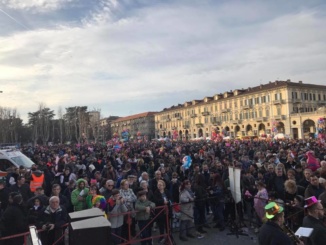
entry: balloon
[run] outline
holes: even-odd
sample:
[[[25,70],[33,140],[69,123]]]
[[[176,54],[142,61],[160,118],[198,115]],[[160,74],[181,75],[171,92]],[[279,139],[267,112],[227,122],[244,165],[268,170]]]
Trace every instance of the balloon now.
[[[186,170],[187,168],[188,170],[191,165],[192,161],[192,160],[190,156],[185,156],[182,160],[183,164],[182,167]]]
[[[113,147],[115,151],[119,151],[121,149],[121,145],[117,144]]]

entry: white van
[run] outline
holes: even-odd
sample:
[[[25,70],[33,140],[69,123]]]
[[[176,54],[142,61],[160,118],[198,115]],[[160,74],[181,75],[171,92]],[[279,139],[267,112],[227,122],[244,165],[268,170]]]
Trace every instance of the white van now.
[[[25,155],[18,150],[16,149],[7,149],[3,150],[0,150],[0,177],[6,176],[9,168],[16,167],[24,166],[26,169],[30,169],[34,162],[31,160]]]

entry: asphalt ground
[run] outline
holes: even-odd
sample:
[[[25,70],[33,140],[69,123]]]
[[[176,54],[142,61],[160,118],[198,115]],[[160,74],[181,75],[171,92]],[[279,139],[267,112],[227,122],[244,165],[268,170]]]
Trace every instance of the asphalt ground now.
[[[224,231],[220,231],[218,228],[203,228],[207,232],[202,239],[194,238],[188,238],[187,237],[188,241],[180,241],[179,236],[178,228],[174,228],[172,233],[174,240],[177,245],[187,244],[188,245],[198,245],[199,243],[203,244],[216,245],[226,245],[230,244],[239,245],[247,245],[258,244],[258,240],[257,235],[254,231],[254,228],[246,227],[250,225],[244,226],[244,227],[237,229],[248,236],[246,236],[231,234],[230,228],[228,225]],[[212,221],[212,215],[207,215],[206,217],[208,224],[212,227],[215,225]],[[154,236],[159,234],[159,231],[155,231],[151,234]],[[192,234],[196,234],[194,227],[192,230]],[[159,244],[156,238],[154,244]]]

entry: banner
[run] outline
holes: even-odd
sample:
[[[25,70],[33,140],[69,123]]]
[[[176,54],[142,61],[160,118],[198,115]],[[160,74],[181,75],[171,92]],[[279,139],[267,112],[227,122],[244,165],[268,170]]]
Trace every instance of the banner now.
[[[229,175],[230,189],[232,196],[236,203],[239,203],[241,200],[241,190],[240,185],[241,169],[237,168],[229,167]]]

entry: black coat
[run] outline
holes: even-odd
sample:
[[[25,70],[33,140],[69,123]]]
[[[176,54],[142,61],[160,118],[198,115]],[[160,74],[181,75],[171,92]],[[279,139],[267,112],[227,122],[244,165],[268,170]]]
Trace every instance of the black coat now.
[[[324,245],[326,241],[326,228],[321,221],[309,215],[303,218],[303,227],[313,228],[313,231],[307,241],[307,245]]]
[[[153,197],[153,202],[155,203],[156,207],[164,206],[164,200],[161,192],[158,189],[154,192]],[[169,208],[169,215],[173,214],[172,213],[172,209],[170,204],[171,198],[170,194],[165,188],[164,194],[165,192],[166,198],[167,198],[169,203],[167,204]],[[159,208],[157,209],[155,209],[155,213],[158,213],[162,210]],[[165,212],[163,212],[159,215],[160,217],[164,216]]]
[[[34,196],[27,201],[27,205],[28,209],[34,206],[35,199],[39,199],[40,200],[42,205],[45,206],[46,206],[49,204],[48,200],[49,202],[49,197],[47,197],[47,196],[43,194],[41,195]]]
[[[3,215],[2,219],[3,227],[4,225],[5,229],[3,232],[3,236],[7,236],[22,233],[28,231],[27,213],[22,205],[14,204],[8,206]],[[23,237],[19,237],[14,239],[10,239],[10,243],[8,244],[22,244],[23,242]]]
[[[33,194],[30,189],[30,186],[26,183],[19,187],[17,184],[12,185],[10,189],[10,192],[17,192],[21,194],[23,198],[24,203],[26,204],[29,199],[33,196]]]
[[[208,194],[205,187],[199,185],[195,185],[193,189],[193,191],[195,195],[195,205],[197,208],[204,207],[206,205],[206,201],[208,196]]]
[[[69,207],[69,202],[66,196],[60,193],[59,195],[60,205],[61,206],[63,206],[67,211]]]
[[[7,208],[9,195],[9,189],[6,187],[4,187],[4,188],[0,190],[0,214],[2,214],[5,210]]]
[[[42,206],[40,206],[36,208],[35,207],[31,207],[28,212],[28,224],[31,225],[35,225],[38,229],[42,228],[40,226],[40,221],[44,211],[44,207]]]
[[[260,231],[258,237],[258,241],[260,245],[294,245],[292,240],[288,237],[276,223],[269,221],[267,221],[260,229]]]
[[[71,188],[69,187],[67,188],[66,188],[64,192],[63,193],[63,194],[66,198],[68,203],[67,204],[67,212],[69,213],[74,211],[73,206],[71,200],[71,194],[74,189],[75,188]]]
[[[64,230],[62,227],[68,220],[68,215],[66,209],[62,206],[53,213],[51,211],[49,205],[44,211],[42,216],[41,218],[40,225],[53,224],[55,225],[55,228],[52,230],[42,232],[41,235],[42,244],[45,245],[52,244],[58,240],[62,235]],[[60,244],[64,244],[62,243],[57,243]]]
[[[156,178],[151,179],[149,181],[148,188],[152,190],[152,191],[154,194],[157,189],[157,185],[158,181],[157,182]],[[166,188],[167,189],[169,189],[168,183],[163,179],[160,180],[163,180],[165,182]]]

